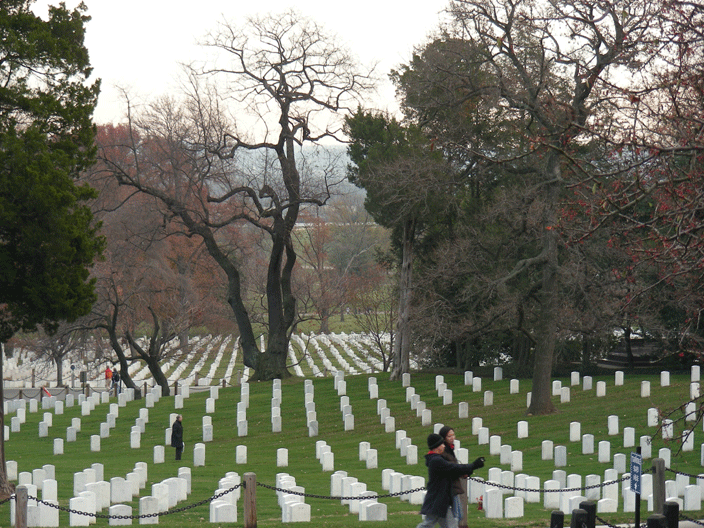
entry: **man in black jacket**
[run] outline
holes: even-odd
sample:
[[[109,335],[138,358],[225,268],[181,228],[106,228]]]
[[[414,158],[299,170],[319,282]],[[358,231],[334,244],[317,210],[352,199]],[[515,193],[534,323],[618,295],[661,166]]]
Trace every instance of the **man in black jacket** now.
[[[441,456],[445,448],[443,437],[438,434],[431,433],[427,440],[429,451],[425,456],[429,476],[426,488],[427,490],[421,510],[424,519],[416,528],[431,528],[438,524],[443,528],[447,528],[447,517],[452,515],[452,484],[454,480],[464,475],[470,475],[475,470],[484,466],[484,458],[480,457],[470,464],[456,464],[448,461]]]
[[[171,444],[176,450],[175,460],[181,460],[181,456],[184,448],[183,436],[182,415],[178,415],[175,421],[172,426]]]

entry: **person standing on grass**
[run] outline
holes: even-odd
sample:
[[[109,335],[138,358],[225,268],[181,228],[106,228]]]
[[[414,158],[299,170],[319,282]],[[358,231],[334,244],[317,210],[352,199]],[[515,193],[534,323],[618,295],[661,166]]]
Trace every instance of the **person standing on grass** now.
[[[121,382],[119,371],[115,368],[112,374],[112,387],[116,387],[116,394],[120,394],[121,390],[120,380]]]
[[[484,458],[480,457],[470,464],[459,464],[448,461],[442,455],[445,450],[444,438],[439,434],[431,433],[427,439],[429,451],[425,456],[429,476],[426,488],[427,490],[421,510],[423,521],[417,525],[417,528],[432,528],[437,524],[442,528],[448,528],[457,522],[452,511],[452,485],[455,480],[464,475],[471,475],[474,470],[484,466]]]
[[[466,480],[467,475],[463,475],[453,480],[451,489],[452,497],[452,517],[448,516],[448,528],[457,528],[463,516],[461,505],[460,496],[464,494],[466,487],[462,484],[462,479]],[[449,426],[443,426],[438,433],[442,438],[445,448],[441,456],[449,462],[457,464],[458,462],[454,451],[455,447],[455,434],[454,429]]]
[[[184,448],[183,436],[182,415],[178,415],[172,426],[171,442],[171,446],[176,449],[175,456],[175,460],[181,460],[181,456]]]
[[[106,388],[111,389],[112,387],[112,379],[113,373],[109,366],[107,366],[105,372]]]

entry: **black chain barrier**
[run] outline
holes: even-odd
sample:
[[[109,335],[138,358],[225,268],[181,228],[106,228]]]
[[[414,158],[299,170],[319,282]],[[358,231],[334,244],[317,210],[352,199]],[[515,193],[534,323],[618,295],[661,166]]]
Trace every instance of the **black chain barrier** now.
[[[32,496],[28,496],[28,500],[34,500],[45,505],[67,513],[106,519],[119,519],[123,520],[134,519],[151,518],[178,513],[201,506],[226,495],[242,486],[242,484],[238,484],[222,492],[200,501],[183,507],[170,509],[164,512],[154,513],[139,515],[111,515],[80,511],[47,502]],[[11,496],[0,504],[15,498],[15,494]]]
[[[605,526],[609,528],[623,528],[619,526],[611,524],[602,518],[596,515],[595,519]],[[639,528],[647,528],[647,523],[639,524]]]
[[[669,468],[665,468],[665,472],[670,472],[675,474],[690,477],[697,479],[704,479],[704,475],[698,475],[690,474],[683,472],[675,470]]]
[[[340,500],[361,500],[371,498],[375,498],[396,497],[407,494],[410,494],[426,490],[425,487],[394,493],[392,493],[381,495],[374,495],[373,497],[367,496],[356,496],[352,497],[340,496],[334,496],[318,495],[302,492],[298,492],[265,484],[260,482],[256,482],[256,485],[274,491],[306,497],[321,499]]]
[[[498,483],[491,481],[487,481],[474,477],[468,477],[468,480],[473,480],[477,482],[490,485],[499,488],[516,491],[525,492],[537,492],[541,493],[560,492],[575,492],[584,490],[600,488],[609,485],[611,485],[625,481],[630,479],[630,474],[625,474],[622,478],[593,485],[574,488],[546,489],[523,488],[519,488]]]
[[[29,499],[68,513],[90,516],[97,518],[114,519],[132,519],[151,518],[178,513],[204,505],[228,494],[245,485],[241,483],[213,496],[183,507],[170,509],[165,512],[137,515],[114,515],[85,512],[64,507],[44,501],[35,497],[29,496]],[[342,496],[320,495],[295,491],[270,485],[257,481],[256,485],[269,490],[311,498],[331,500],[362,500],[370,498],[384,498],[395,497],[425,491],[424,487],[393,493],[370,496]],[[483,484],[488,484],[495,487],[514,491],[547,493],[554,492],[576,492],[584,490],[599,488],[619,483],[629,479],[631,474],[626,474],[622,478],[593,485],[576,488],[546,489],[520,488],[484,480],[474,477],[467,478]],[[597,516],[597,520],[610,528],[619,528],[610,524]],[[0,502],[1,505],[15,498],[14,494]],[[704,523],[680,516],[685,519],[704,526]],[[646,528],[645,523],[639,528]]]
[[[701,526],[704,526],[704,521],[699,521],[688,517],[684,515],[680,512],[679,517],[682,520],[688,521]]]

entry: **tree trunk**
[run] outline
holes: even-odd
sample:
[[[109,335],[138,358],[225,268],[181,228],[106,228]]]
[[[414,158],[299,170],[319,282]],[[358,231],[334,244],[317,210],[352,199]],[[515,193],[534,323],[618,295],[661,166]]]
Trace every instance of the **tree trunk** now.
[[[56,368],[57,372],[56,379],[57,387],[61,387],[63,384],[63,355],[62,357],[55,359]]]
[[[632,348],[631,329],[629,323],[624,329],[624,339],[627,358],[627,370],[634,370],[634,358]]]
[[[330,334],[329,324],[329,320],[330,316],[327,308],[322,308],[320,311],[321,320],[320,324],[320,328],[319,330],[321,334]]]
[[[543,232],[542,241],[545,260],[542,266],[541,288],[538,294],[539,302],[536,333],[536,346],[534,362],[531,402],[527,414],[540,415],[557,412],[551,398],[552,392],[551,388],[553,360],[557,334],[558,284],[557,272],[558,262],[557,234],[555,228],[557,200],[559,188],[558,184],[560,173],[559,162],[555,154],[551,154],[548,159],[546,172],[549,182],[546,191],[546,204],[542,224]]]
[[[402,374],[410,372],[410,311],[412,291],[412,280],[413,248],[415,224],[414,220],[406,219],[403,225],[403,241],[402,262],[399,280],[399,306],[396,333],[392,355],[393,365],[390,380],[401,379]]]
[[[0,408],[0,492],[0,501],[10,496],[15,491],[14,486],[7,478],[7,473],[4,446],[4,404]],[[3,373],[4,351],[4,344],[0,341],[0,403],[4,403],[4,378]]]
[[[152,375],[155,382],[161,387],[162,391],[162,396],[170,396],[170,391],[169,382],[162,370],[159,361],[150,357],[148,358],[144,357],[145,361]]]
[[[591,339],[585,335],[583,336],[582,357],[582,366],[583,372],[586,372],[591,363],[591,356],[592,344]]]
[[[267,343],[265,351],[259,354],[256,360],[252,380],[263,381],[279,378],[287,378],[292,376],[286,367],[289,342],[288,331],[293,320],[293,310],[291,305],[294,301],[291,294],[290,285],[292,258],[286,243],[286,231],[283,219],[279,218],[274,220],[274,227],[272,237],[272,245],[267,276],[267,308],[269,320],[269,326]],[[284,252],[286,252],[286,260],[284,263]]]
[[[108,326],[107,330],[111,345],[116,355],[117,355],[120,366],[119,373],[121,382],[127,387],[135,389],[137,388],[130,376],[128,372],[128,365],[126,356],[123,351],[116,333],[115,328]]]
[[[188,345],[189,341],[189,333],[188,329],[183,329],[178,335],[179,345],[181,349],[186,349]]]

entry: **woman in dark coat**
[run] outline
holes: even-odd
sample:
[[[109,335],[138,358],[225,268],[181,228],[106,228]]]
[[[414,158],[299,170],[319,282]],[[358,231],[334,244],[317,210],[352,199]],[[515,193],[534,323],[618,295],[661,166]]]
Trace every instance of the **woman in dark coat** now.
[[[462,510],[459,496],[465,493],[465,486],[462,486],[461,479],[466,479],[466,474],[453,480],[451,488],[452,494],[452,507],[453,519],[448,519],[448,528],[454,528],[458,526],[459,522],[462,518]],[[455,434],[453,429],[448,426],[444,426],[439,431],[439,435],[444,439],[445,449],[441,456],[450,462],[457,464],[458,461],[454,452],[455,444]]]
[[[428,438],[428,445],[429,451],[425,456],[429,476],[426,488],[426,493],[421,510],[424,519],[415,528],[432,528],[437,524],[444,528],[448,526],[448,522],[455,518],[451,510],[452,500],[452,495],[451,491],[452,481],[463,475],[470,475],[474,470],[484,466],[484,460],[481,456],[471,464],[464,465],[452,463],[441,456],[446,447],[440,434],[431,433]]]
[[[182,415],[178,415],[172,427],[171,442],[171,446],[176,449],[176,453],[175,460],[181,460],[181,456],[183,451],[184,444],[183,440],[183,436]]]

